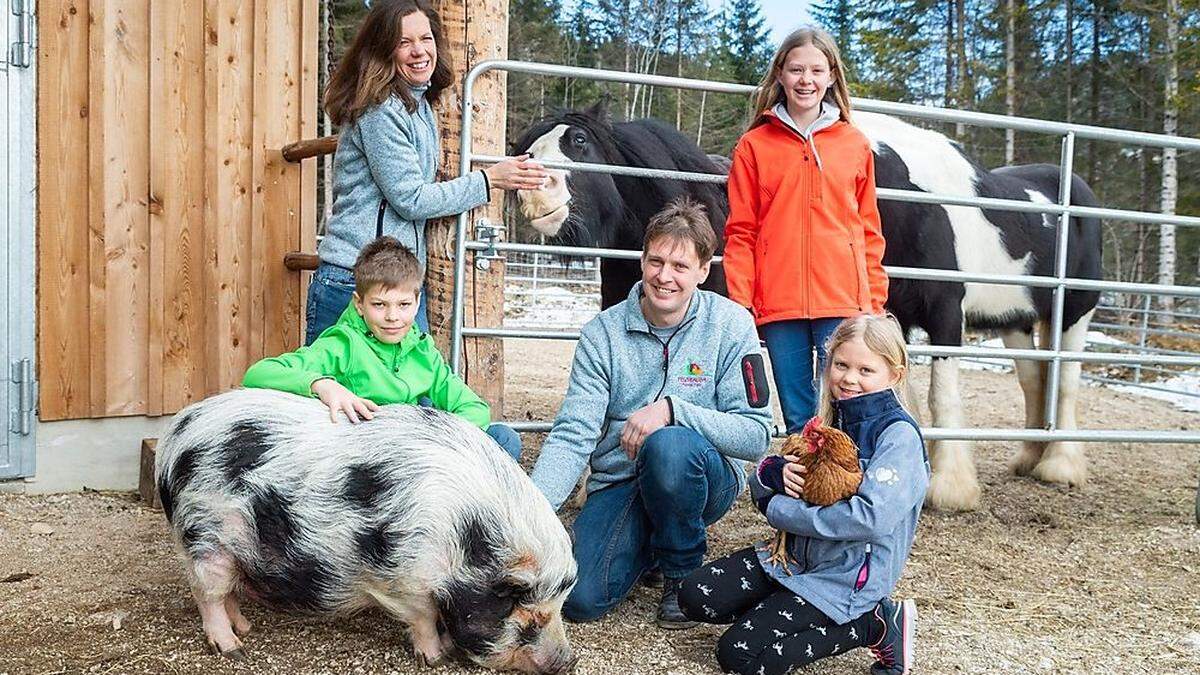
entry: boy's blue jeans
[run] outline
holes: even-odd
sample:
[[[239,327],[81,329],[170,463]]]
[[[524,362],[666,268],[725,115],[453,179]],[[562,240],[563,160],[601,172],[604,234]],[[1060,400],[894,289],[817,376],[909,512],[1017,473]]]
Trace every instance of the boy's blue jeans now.
[[[352,271],[331,264],[321,263],[313,275],[307,292],[305,345],[311,345],[322,332],[335,323],[352,300],[352,295],[355,290],[355,283]],[[426,294],[421,290],[415,322],[422,331],[428,332],[428,324]]]
[[[758,328],[766,344],[772,367],[774,381],[788,434],[798,433],[814,414],[817,406],[820,374],[826,357],[826,348],[829,337],[843,319],[838,318],[787,320],[769,323]],[[815,363],[813,355],[814,347],[817,353]]]
[[[514,429],[507,425],[502,423],[492,423],[485,431],[504,451],[516,461],[519,462],[522,451],[522,444],[520,436]]]
[[[706,528],[729,511],[737,496],[738,480],[729,462],[706,439],[694,431],[678,426],[667,426],[648,436],[637,456],[636,478],[592,492],[573,525],[573,552],[578,565],[578,581],[564,604],[563,615],[576,622],[595,620],[612,610],[626,597],[643,573],[657,563],[666,577],[683,577],[701,565],[706,551]]]

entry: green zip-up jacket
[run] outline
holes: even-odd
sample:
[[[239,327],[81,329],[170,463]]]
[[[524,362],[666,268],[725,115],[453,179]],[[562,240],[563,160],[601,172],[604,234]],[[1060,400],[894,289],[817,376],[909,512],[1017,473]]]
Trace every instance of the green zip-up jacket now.
[[[399,344],[380,343],[351,303],[335,324],[323,332],[311,345],[279,356],[262,359],[247,370],[243,379],[244,387],[272,389],[314,398],[311,388],[313,381],[330,376],[356,395],[379,404],[417,404],[422,397],[429,397],[435,408],[453,413],[485,430],[490,424],[490,408],[453,373],[428,335],[414,325]]]

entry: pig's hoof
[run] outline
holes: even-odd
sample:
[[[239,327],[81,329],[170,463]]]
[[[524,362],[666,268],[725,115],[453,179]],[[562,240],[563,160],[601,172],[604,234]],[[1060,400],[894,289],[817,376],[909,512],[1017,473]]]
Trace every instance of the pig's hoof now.
[[[244,661],[248,660],[248,655],[244,648],[239,647],[230,650],[221,652],[220,655],[225,658],[234,661]]]

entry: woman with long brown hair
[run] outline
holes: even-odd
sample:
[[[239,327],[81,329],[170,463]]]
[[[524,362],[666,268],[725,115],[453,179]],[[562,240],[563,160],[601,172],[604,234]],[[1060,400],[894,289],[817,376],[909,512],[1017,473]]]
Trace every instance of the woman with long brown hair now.
[[[423,268],[426,262],[425,220],[461,213],[488,202],[490,189],[538,189],[547,177],[541,165],[523,155],[449,181],[436,181],[440,140],[432,105],[454,79],[440,16],[427,0],[376,0],[331,78],[323,101],[330,118],[341,130],[334,162],[332,213],[318,251],[320,263],[310,285],[308,295],[306,344],[310,344],[324,329],[334,324],[349,304],[355,286],[351,269],[362,246],[384,234],[393,236],[415,253]],[[429,330],[423,290],[415,323],[423,330]]]

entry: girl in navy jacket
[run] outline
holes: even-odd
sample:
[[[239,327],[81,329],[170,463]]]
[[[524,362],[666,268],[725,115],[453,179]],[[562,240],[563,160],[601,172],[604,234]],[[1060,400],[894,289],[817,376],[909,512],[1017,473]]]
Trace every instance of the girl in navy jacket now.
[[[765,542],[709,563],[683,581],[679,603],[688,616],[701,621],[733,624],[718,641],[717,658],[724,672],[769,675],[858,647],[869,647],[877,659],[871,671],[878,674],[908,673],[912,663],[916,608],[912,600],[894,604],[889,598],[908,558],[929,479],[929,466],[919,427],[898,398],[909,364],[901,329],[891,316],[863,315],[843,321],[831,335],[822,385],[819,414],[854,439],[864,477],[856,495],[828,506],[814,506],[800,498],[804,467],[779,456],[764,458],[750,482],[754,501],[771,526],[790,533],[788,563],[771,563]]]

